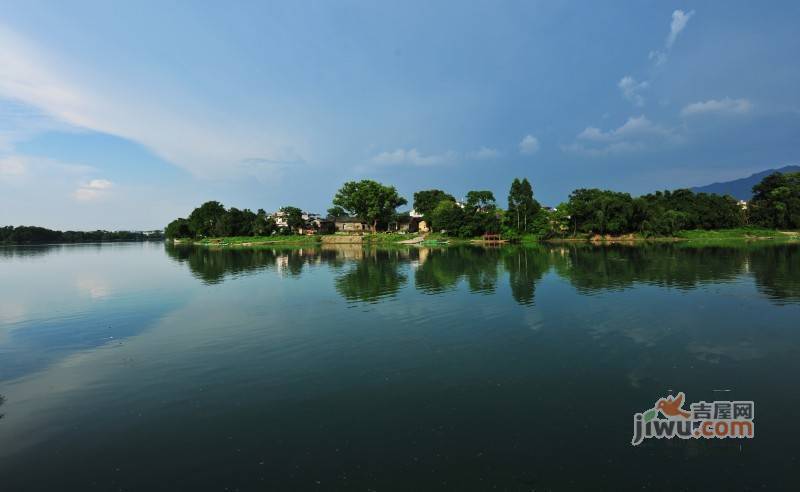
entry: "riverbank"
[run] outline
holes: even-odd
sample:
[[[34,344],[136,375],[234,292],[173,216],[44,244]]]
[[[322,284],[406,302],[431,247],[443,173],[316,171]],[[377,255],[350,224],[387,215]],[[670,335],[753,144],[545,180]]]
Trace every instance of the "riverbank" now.
[[[287,236],[242,236],[206,238],[197,240],[187,238],[173,239],[173,244],[185,244],[211,246],[249,246],[279,244],[319,244],[321,236],[285,235]]]
[[[656,236],[640,234],[610,235],[585,235],[546,239],[545,242],[579,242],[602,243],[647,242],[707,242],[712,243],[716,241],[787,241],[800,240],[800,231],[783,231],[759,228],[737,228],[735,229],[709,230],[686,230],[677,232],[672,236]]]
[[[298,235],[276,236],[246,236],[207,238],[201,240],[175,239],[174,244],[187,244],[211,246],[238,246],[242,247],[272,245],[358,244],[369,245],[405,245],[414,244],[422,246],[480,244],[496,244],[511,243],[532,244],[544,242],[559,243],[587,242],[592,243],[674,242],[707,242],[711,243],[729,241],[800,241],[800,232],[755,228],[739,228],[722,230],[695,230],[681,231],[672,236],[650,236],[641,234],[611,235],[585,235],[545,239],[537,235],[525,235],[512,241],[486,242],[479,238],[457,238],[438,233],[423,234],[371,233],[360,235],[347,235],[343,234],[302,236]]]

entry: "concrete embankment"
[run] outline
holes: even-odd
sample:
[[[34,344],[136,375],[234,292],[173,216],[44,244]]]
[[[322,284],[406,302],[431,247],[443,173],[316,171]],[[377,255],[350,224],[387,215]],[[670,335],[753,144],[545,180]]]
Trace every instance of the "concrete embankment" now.
[[[321,237],[322,243],[323,245],[342,244],[363,244],[363,236],[355,235],[327,235]]]

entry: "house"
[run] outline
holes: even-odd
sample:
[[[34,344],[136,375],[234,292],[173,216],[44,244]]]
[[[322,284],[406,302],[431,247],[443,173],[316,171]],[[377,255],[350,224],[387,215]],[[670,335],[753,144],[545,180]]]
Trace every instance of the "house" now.
[[[271,215],[277,227],[284,228],[288,227],[288,223],[287,219],[288,215],[285,211],[279,210]]]
[[[336,231],[335,222],[333,218],[324,218],[317,216],[316,218],[312,218],[309,223],[311,227],[321,234],[331,234]]]
[[[344,216],[334,218],[334,227],[336,232],[359,232],[357,233],[368,231],[370,228],[368,224],[359,218],[355,217]]]
[[[423,232],[427,232],[427,227],[421,215],[415,214],[413,209],[411,213],[399,215],[396,220],[389,223],[387,229],[389,232],[405,232],[410,233]]]

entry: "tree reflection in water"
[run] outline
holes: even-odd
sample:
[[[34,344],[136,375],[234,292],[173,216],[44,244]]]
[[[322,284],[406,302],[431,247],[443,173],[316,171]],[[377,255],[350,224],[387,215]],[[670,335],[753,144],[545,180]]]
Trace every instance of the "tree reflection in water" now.
[[[402,260],[400,252],[396,250],[365,250],[361,258],[353,260],[354,265],[347,271],[336,278],[335,283],[336,290],[347,300],[374,303],[388,297],[393,297],[400,288],[407,283],[407,275],[400,271]]]
[[[573,244],[559,245],[509,246],[498,248],[463,246],[444,248],[365,248],[360,246],[265,248],[218,248],[166,245],[167,254],[180,264],[186,264],[196,277],[209,284],[264,270],[274,270],[283,275],[300,276],[308,265],[326,265],[336,270],[347,269],[335,278],[336,291],[349,301],[376,302],[394,296],[408,280],[408,271],[414,267],[414,285],[420,292],[433,295],[455,289],[464,280],[470,293],[493,294],[501,276],[507,275],[512,296],[520,305],[532,305],[537,282],[550,270],[567,280],[581,294],[588,295],[631,288],[638,284],[649,284],[667,288],[694,289],[704,284],[732,282],[743,276],[751,276],[760,292],[776,303],[800,303],[800,244],[749,244],[696,247],[685,243],[621,245]]]

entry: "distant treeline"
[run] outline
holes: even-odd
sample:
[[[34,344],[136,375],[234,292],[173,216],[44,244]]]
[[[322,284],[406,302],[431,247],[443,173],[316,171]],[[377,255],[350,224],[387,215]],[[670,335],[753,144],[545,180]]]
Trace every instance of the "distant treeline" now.
[[[741,203],[730,196],[693,192],[687,189],[661,191],[637,197],[621,192],[597,189],[579,189],[572,192],[567,201],[555,207],[542,207],[534,197],[533,188],[527,179],[515,179],[510,188],[505,209],[499,207],[493,193],[487,190],[472,190],[462,201],[439,189],[421,190],[413,194],[413,210],[423,219],[430,230],[460,237],[473,237],[488,233],[500,233],[504,238],[511,239],[532,235],[543,238],[638,234],[644,236],[670,236],[681,230],[701,229],[705,230],[726,229],[753,226],[775,229],[800,229],[800,173],[788,174],[774,173],[753,187],[753,199],[748,203]],[[167,238],[295,233],[311,225],[304,222],[304,214],[297,207],[284,207],[281,211],[282,227],[278,227],[274,216],[259,210],[256,214],[249,210],[227,209],[219,202],[207,202],[193,211],[187,219],[177,219],[168,225],[166,233]],[[384,230],[408,217],[408,213],[398,215],[396,208],[407,203],[406,199],[398,195],[394,187],[367,180],[345,183],[333,199],[334,207],[328,210],[329,220],[346,215],[358,218],[373,231]]]
[[[161,240],[165,237],[161,231],[146,234],[141,232],[121,231],[60,231],[34,226],[0,227],[0,243],[11,244],[71,243],[86,242],[136,241]]]
[[[753,188],[753,199],[744,205],[732,197],[703,193],[695,193],[687,189],[659,192],[634,198],[628,194],[594,189],[583,189],[573,192],[564,207],[564,213],[569,216],[572,233],[607,234],[641,233],[647,235],[668,236],[680,230],[699,229],[709,230],[734,228],[748,225],[778,229],[800,229],[800,173],[786,174],[776,173],[766,177]]]

